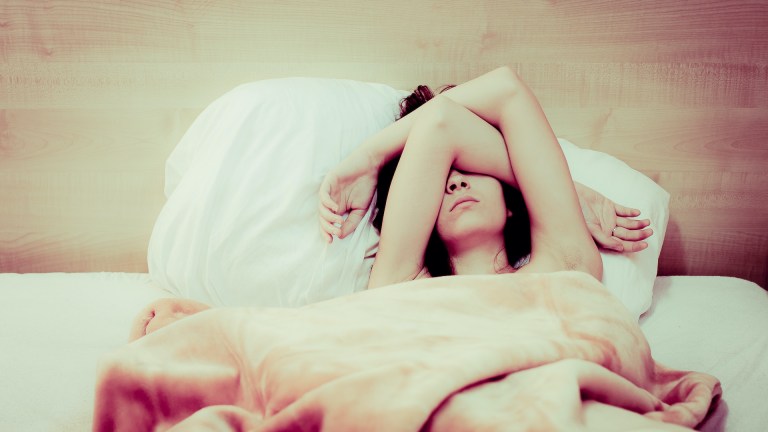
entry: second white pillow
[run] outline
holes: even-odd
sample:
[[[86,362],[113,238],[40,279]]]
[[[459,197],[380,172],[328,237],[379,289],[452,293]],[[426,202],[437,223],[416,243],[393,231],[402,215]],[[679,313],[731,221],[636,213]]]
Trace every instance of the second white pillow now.
[[[568,163],[573,179],[593,189],[619,204],[641,210],[640,219],[650,219],[654,234],[647,239],[648,246],[645,250],[635,253],[621,253],[604,250],[600,251],[603,262],[603,283],[631,312],[638,319],[651,305],[654,284],[658,267],[658,260],[668,224],[670,195],[660,186],[646,176],[615,157],[602,152],[580,148],[565,139],[558,139]]]

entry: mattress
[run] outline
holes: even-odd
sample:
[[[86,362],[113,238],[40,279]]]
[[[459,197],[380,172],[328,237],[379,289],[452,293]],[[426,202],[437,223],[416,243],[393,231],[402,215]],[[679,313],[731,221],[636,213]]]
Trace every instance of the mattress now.
[[[129,326],[135,314],[153,299],[172,296],[151,284],[148,274],[109,273],[47,273],[43,274],[0,274],[0,353],[0,431],[89,431],[91,427],[97,364],[103,354],[124,344],[128,336]]]
[[[29,431],[82,431],[90,429],[97,367],[101,356],[125,343],[132,317],[150,301],[172,295],[154,286],[146,274],[111,273],[50,273],[46,274],[0,274],[0,371],[0,430]],[[768,293],[753,283],[733,278],[676,276],[656,278],[653,307],[641,318],[641,325],[649,340],[655,358],[669,367],[707,372],[721,379],[724,391],[723,398],[701,428],[706,431],[758,431],[768,423],[764,402],[768,379],[768,334]]]
[[[718,277],[672,276],[674,277],[656,277],[652,307],[641,319],[640,324],[651,346],[653,356],[658,361],[672,368],[707,372],[720,379],[723,391],[722,398],[700,429],[704,431],[762,431],[768,424],[768,407],[765,402],[768,395],[768,307],[768,293],[756,284],[737,278]]]

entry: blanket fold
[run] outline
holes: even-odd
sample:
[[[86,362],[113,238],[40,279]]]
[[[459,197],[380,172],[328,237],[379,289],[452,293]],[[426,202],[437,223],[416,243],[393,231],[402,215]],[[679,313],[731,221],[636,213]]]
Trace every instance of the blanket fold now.
[[[192,315],[129,344],[105,360],[98,379],[94,430],[248,430],[271,431],[306,430],[456,431],[497,430],[610,430],[650,428],[657,430],[684,430],[701,423],[720,388],[718,380],[706,374],[670,370],[654,361],[645,338],[627,310],[594,278],[578,271],[547,274],[472,276],[425,279],[366,291],[296,309],[212,309]]]

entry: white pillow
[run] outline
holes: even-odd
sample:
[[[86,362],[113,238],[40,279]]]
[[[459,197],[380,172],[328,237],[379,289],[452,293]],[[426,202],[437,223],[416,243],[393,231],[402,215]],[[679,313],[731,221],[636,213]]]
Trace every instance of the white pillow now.
[[[642,212],[639,218],[650,219],[653,235],[647,239],[648,246],[645,250],[635,253],[620,253],[601,249],[603,264],[603,283],[631,312],[638,319],[651,305],[654,282],[657,274],[658,260],[665,235],[669,216],[669,193],[645,175],[633,169],[618,159],[605,153],[581,148],[566,140],[558,139],[567,160],[573,179],[597,191],[618,204],[638,209]]]
[[[167,160],[165,192],[167,200],[156,221],[148,249],[148,268],[153,280],[178,295],[217,305],[297,306],[365,289],[372,262],[364,259],[369,246],[378,242],[376,232],[365,218],[352,236],[327,246],[318,229],[317,192],[324,175],[367,137],[394,121],[398,113],[398,102],[406,93],[384,85],[343,80],[304,78],[288,78],[254,82],[237,87],[210,104],[194,122]]]

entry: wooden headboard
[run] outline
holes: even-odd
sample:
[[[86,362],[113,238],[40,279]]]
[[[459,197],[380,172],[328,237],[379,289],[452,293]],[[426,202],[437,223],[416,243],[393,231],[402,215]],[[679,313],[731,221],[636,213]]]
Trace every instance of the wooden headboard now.
[[[433,85],[461,82],[502,64],[513,64],[539,97],[558,136],[616,156],[652,178],[671,193],[671,217],[660,261],[660,274],[739,276],[768,287],[768,7],[765,2],[742,0],[655,1],[613,0],[591,1],[416,1],[360,2],[348,0],[271,2],[180,0],[125,1],[53,0],[45,1],[4,0],[0,12],[0,272],[146,271],[146,248],[155,217],[163,204],[164,160],[198,113],[212,100],[240,83],[272,77],[299,76],[335,77],[385,83],[405,90],[422,83]]]

